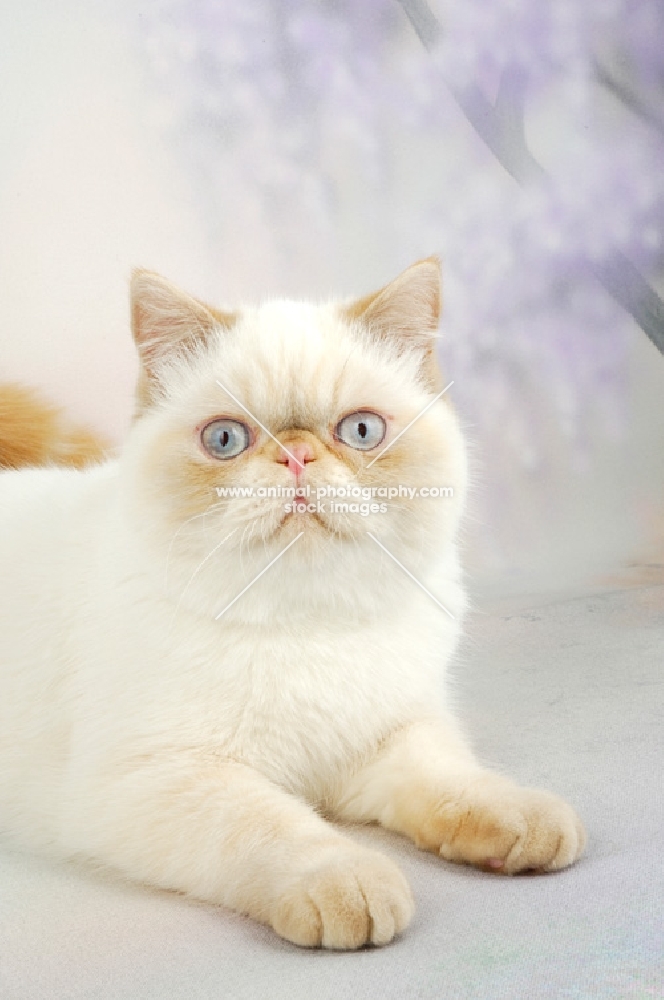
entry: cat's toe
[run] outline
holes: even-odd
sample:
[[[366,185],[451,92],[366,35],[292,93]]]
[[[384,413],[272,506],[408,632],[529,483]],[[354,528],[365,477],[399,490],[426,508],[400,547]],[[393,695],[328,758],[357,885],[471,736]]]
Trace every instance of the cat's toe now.
[[[544,870],[551,871],[567,867],[572,864],[580,857],[584,850],[587,842],[587,836],[581,821],[572,808],[561,799],[556,800],[563,809],[559,809],[559,841],[555,852],[551,858],[542,866]]]
[[[441,856],[448,860],[472,863],[488,871],[511,874],[526,870],[552,871],[566,867],[579,858],[585,846],[586,836],[582,824],[571,806],[555,795],[535,789],[522,788],[496,775],[475,782],[457,802],[444,804],[439,811],[441,837],[439,849]]]
[[[586,843],[585,831],[574,811],[565,801],[552,794],[532,789],[518,789],[518,807],[525,821],[525,830],[515,843],[505,859],[504,869],[508,874],[526,870],[554,871],[569,866],[581,855]]]
[[[332,949],[356,949],[366,944],[385,945],[405,928],[411,919],[414,907],[411,891],[403,875],[393,863],[379,854],[360,852],[353,856],[344,856],[324,864],[303,876],[280,900],[271,924],[281,936],[302,946],[321,946]]]

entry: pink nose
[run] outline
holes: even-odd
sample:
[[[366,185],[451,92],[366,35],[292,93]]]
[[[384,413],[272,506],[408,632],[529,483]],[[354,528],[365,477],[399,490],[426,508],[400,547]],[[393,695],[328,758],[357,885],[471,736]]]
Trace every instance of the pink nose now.
[[[306,464],[315,460],[313,449],[308,443],[298,443],[296,444],[288,445],[288,451],[282,450],[277,459],[279,463],[287,465],[290,471],[297,479],[302,473]]]

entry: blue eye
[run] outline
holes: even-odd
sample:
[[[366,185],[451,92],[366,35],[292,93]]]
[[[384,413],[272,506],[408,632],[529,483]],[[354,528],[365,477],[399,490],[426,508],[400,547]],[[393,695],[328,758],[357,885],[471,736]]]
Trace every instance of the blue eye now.
[[[214,458],[224,460],[233,458],[244,452],[251,442],[251,435],[248,427],[244,423],[234,420],[225,418],[212,421],[201,431],[201,441],[206,451]]]
[[[335,430],[336,437],[350,447],[359,450],[367,451],[376,447],[383,441],[386,431],[386,424],[384,419],[377,414],[370,411],[357,411],[346,416],[340,421]]]

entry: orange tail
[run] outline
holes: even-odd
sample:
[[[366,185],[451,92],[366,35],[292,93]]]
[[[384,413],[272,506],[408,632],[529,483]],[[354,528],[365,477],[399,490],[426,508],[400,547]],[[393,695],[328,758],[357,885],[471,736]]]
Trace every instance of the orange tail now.
[[[108,444],[86,429],[72,424],[61,409],[43,400],[37,392],[19,385],[3,383],[0,387],[0,469],[53,464],[71,466],[78,468],[103,460],[108,448]]]

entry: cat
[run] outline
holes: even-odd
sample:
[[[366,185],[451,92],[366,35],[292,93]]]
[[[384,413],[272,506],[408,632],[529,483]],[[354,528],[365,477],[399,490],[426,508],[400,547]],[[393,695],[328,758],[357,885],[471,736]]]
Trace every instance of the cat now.
[[[51,463],[79,468],[101,461],[109,451],[110,445],[98,435],[85,428],[72,424],[59,408],[43,399],[40,393],[18,384],[0,384],[0,469],[43,465]]]
[[[526,869],[557,870],[573,863],[585,846],[584,830],[571,806],[550,793],[521,787],[478,763],[445,694],[444,671],[455,649],[466,603],[456,542],[467,482],[465,443],[435,360],[441,297],[439,262],[428,257],[365,299],[316,305],[282,300],[228,312],[209,307],[147,270],[133,273],[131,322],[140,360],[136,416],[119,459],[82,470],[30,469],[0,475],[0,824],[17,844],[68,859],[91,859],[130,878],[249,914],[297,945],[344,949],[385,944],[404,931],[414,911],[411,890],[397,865],[384,854],[360,845],[330,820],[381,824],[445,859],[508,874]],[[367,516],[350,504],[337,510],[310,501],[297,510],[276,491],[354,487],[384,489],[453,487],[453,495],[435,499],[407,492]],[[234,497],[226,491],[238,487],[266,493]]]

